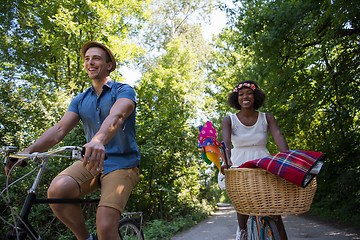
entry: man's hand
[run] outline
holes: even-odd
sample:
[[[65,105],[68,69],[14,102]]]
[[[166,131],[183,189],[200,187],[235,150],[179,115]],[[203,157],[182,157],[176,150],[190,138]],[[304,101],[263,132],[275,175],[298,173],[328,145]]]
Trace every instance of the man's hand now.
[[[10,164],[6,164],[8,165],[4,166],[4,170],[6,175],[7,176],[11,177],[12,175],[11,174],[9,175],[10,170],[13,165],[13,162],[10,166]]]
[[[85,147],[85,154],[83,160],[83,167],[87,168],[88,171],[93,172],[100,171],[103,167],[104,160],[105,158],[105,147],[101,143],[93,141],[86,144],[82,147]]]
[[[11,173],[9,176],[10,169],[17,163],[16,167],[20,166],[25,167],[27,165],[26,161],[22,161],[19,163],[16,162],[20,160],[17,158],[9,158],[8,162],[7,163],[4,167],[5,172],[6,176],[12,177]]]

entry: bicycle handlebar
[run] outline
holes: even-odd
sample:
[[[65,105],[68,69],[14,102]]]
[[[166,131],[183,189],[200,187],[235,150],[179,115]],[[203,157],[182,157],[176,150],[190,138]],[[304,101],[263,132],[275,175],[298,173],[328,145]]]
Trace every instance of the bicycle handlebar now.
[[[22,162],[20,166],[26,166],[27,164],[24,160],[31,160],[31,159],[35,161],[40,159],[44,159],[52,156],[63,157],[70,157],[68,156],[58,155],[65,152],[72,152],[72,158],[77,160],[81,160],[83,155],[85,154],[85,148],[76,146],[68,146],[60,147],[50,151],[41,153],[35,152],[30,154],[16,153],[17,149],[18,148],[10,146],[6,146],[1,148],[1,152],[5,152],[7,155],[4,160],[4,163],[5,167],[8,163],[8,161],[13,161],[11,162],[15,163],[20,159]]]

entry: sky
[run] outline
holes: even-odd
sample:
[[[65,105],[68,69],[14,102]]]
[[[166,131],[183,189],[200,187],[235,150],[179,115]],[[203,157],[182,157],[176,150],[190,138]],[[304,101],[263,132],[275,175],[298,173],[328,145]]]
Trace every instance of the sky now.
[[[224,28],[226,24],[226,13],[218,9],[216,9],[211,15],[211,24],[205,25],[204,24],[203,30],[203,34],[204,38],[210,41],[211,41],[213,34],[217,35],[218,34],[221,32],[222,28]]]
[[[211,17],[210,24],[207,24],[203,26],[203,34],[204,38],[210,41],[212,40],[212,36],[220,33],[223,27],[225,27],[226,23],[226,14],[220,10],[218,9],[217,9],[212,12]],[[126,83],[130,85],[130,86],[134,86],[135,82],[139,80],[140,80],[141,76],[140,72],[135,69],[134,69],[124,66],[120,68],[120,72],[121,72],[125,79],[124,83]],[[230,0],[224,0],[224,2],[228,2]]]

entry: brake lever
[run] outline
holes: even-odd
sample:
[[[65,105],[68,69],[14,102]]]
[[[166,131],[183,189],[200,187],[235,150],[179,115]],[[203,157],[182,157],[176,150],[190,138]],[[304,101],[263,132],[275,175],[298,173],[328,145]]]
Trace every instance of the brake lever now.
[[[81,147],[81,151],[79,150],[73,150],[72,155],[72,157],[73,159],[82,160],[82,159],[85,154],[86,149],[85,147]],[[106,153],[105,156],[104,160],[106,160],[108,157]]]
[[[15,153],[18,151],[18,148],[13,146],[5,146],[1,148],[2,152],[6,152],[7,156],[4,159],[3,165],[9,168],[9,161],[13,163],[14,165],[19,159],[17,158],[9,157],[10,154]],[[22,167],[28,166],[26,161],[21,161],[23,162],[19,165]]]
[[[81,155],[84,156],[85,154],[86,148],[84,147],[82,147]],[[106,153],[104,159],[105,160],[107,160],[108,157]]]

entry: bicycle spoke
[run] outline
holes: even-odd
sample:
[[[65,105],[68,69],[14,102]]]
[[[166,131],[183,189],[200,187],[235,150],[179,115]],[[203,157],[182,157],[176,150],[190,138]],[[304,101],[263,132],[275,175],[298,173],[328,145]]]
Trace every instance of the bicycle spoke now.
[[[51,157],[73,158],[75,160],[81,160],[81,153],[83,149],[80,147],[69,146],[67,147],[61,147],[51,151],[42,153],[22,154],[7,151],[7,157],[5,164],[9,163],[9,157],[20,159],[10,167],[9,173],[11,173],[21,162],[25,160],[32,161],[37,164],[31,165],[32,169],[17,179],[10,181],[10,174],[5,178],[5,188],[0,190],[0,201],[3,201],[8,207],[10,217],[7,220],[0,216],[0,222],[3,222],[14,230],[8,232],[7,237],[11,239],[40,239],[40,236],[28,220],[28,215],[30,212],[31,206],[35,203],[41,203],[39,204],[49,203],[53,204],[60,203],[70,199],[57,199],[37,198],[35,195],[40,182],[43,175],[47,169],[47,164]],[[123,214],[123,219],[119,220],[118,231],[120,239],[129,240],[135,239],[144,240],[144,236],[140,226],[142,225],[142,212],[129,212]],[[20,213],[17,210],[11,203],[10,198],[10,190],[14,184],[21,182],[24,178],[29,176],[37,170],[37,173],[31,187],[28,192],[25,202]],[[82,198],[79,202],[86,204],[92,203],[95,201],[86,201]],[[133,218],[140,219],[140,224]],[[65,152],[71,153],[71,155],[65,155]],[[0,148],[0,152],[4,152],[4,150]]]
[[[122,240],[134,240],[132,239],[142,240],[144,239],[143,236],[142,232],[139,227],[138,223],[134,220],[129,218],[124,218],[126,219],[122,219],[119,223],[119,227],[118,230],[119,234],[119,238]]]
[[[274,220],[270,217],[267,217],[263,219],[264,223],[264,228],[265,232],[264,237],[265,239],[276,240],[280,240],[280,236],[276,225]]]
[[[261,240],[261,225],[259,221],[259,217],[257,216],[251,216],[250,230],[249,234],[250,236],[250,240]]]

